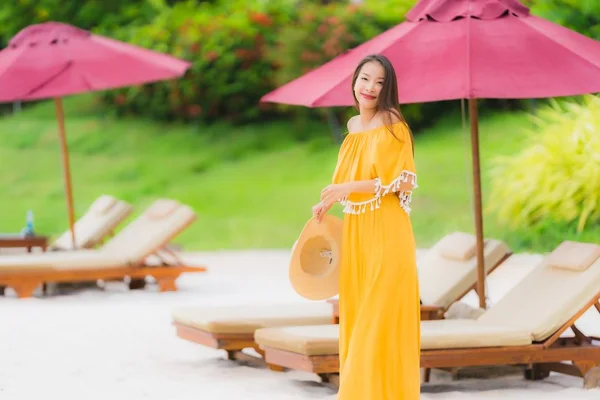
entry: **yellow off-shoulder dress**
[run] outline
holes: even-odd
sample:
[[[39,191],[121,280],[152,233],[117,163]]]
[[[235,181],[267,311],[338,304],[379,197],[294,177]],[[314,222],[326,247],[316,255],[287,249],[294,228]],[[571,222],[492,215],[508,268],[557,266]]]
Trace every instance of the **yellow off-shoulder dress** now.
[[[394,124],[356,133],[349,133],[341,146],[333,178],[333,183],[376,179],[374,193],[354,193],[341,201],[345,212],[341,263],[339,301],[340,307],[340,383],[338,400],[417,400],[420,396],[420,302],[416,262],[416,247],[409,214],[412,191],[417,187],[411,136],[405,122],[399,122]]]

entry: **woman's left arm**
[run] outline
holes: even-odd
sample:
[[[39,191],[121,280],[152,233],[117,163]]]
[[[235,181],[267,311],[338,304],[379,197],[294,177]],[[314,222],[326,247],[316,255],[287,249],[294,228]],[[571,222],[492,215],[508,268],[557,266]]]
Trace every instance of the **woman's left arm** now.
[[[321,201],[325,204],[329,206],[338,201],[346,197],[351,193],[375,193],[377,182],[376,178],[371,180],[367,180],[355,181],[338,184],[330,184],[323,189],[321,193]]]
[[[321,193],[321,200],[323,204],[330,206],[334,203],[349,196],[352,193],[373,193],[376,197],[391,193],[397,193],[407,190],[411,190],[416,186],[415,181],[406,177],[401,177],[395,182],[384,187],[379,179],[355,181],[338,184],[331,184],[325,187]]]

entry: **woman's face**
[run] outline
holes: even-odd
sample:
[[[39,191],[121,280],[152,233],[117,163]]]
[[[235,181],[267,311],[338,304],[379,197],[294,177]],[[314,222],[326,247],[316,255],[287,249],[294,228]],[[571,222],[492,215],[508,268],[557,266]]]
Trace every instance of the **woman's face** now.
[[[359,73],[354,86],[354,94],[361,108],[370,109],[377,107],[379,96],[383,87],[385,76],[385,72],[383,67],[379,62],[371,61],[363,65]]]

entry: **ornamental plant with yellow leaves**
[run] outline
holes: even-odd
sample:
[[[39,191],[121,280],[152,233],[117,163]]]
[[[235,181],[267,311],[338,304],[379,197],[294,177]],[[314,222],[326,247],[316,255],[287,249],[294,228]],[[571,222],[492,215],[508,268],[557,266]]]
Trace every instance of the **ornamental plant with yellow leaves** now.
[[[600,96],[585,96],[582,101],[569,100],[565,101],[553,100],[533,117],[534,128],[529,131],[528,144],[521,152],[510,156],[498,157],[493,161],[494,165],[491,171],[492,189],[487,208],[495,213],[501,225],[514,229],[547,228],[552,226],[573,228],[578,233],[600,222]]]

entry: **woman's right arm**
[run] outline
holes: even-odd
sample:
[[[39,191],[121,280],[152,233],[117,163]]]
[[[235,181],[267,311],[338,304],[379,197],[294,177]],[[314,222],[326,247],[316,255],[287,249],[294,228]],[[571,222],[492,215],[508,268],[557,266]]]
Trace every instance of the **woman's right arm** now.
[[[325,203],[321,202],[320,201],[317,205],[313,206],[312,210],[313,212],[313,217],[315,217],[316,218],[318,222],[320,222],[322,218],[329,210],[332,206],[333,204],[326,205]]]
[[[335,202],[327,204],[321,201],[312,208],[313,216],[320,222],[323,216],[328,212]],[[348,120],[347,125],[348,132],[352,132],[352,126],[359,116],[353,116]]]

